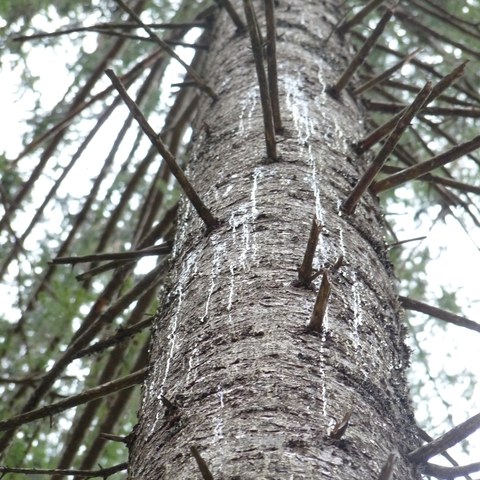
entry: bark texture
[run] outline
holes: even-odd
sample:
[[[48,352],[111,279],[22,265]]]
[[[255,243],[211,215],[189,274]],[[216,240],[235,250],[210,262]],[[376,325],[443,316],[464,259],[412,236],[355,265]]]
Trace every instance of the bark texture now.
[[[196,446],[215,479],[376,479],[391,452],[399,456],[392,479],[419,479],[403,456],[417,444],[405,375],[408,359],[390,265],[387,260],[382,235],[382,220],[376,198],[367,193],[352,216],[341,215],[340,206],[369,161],[355,155],[350,145],[364,134],[361,109],[345,91],[338,100],[329,95],[326,88],[337,80],[352,52],[336,35],[324,42],[340,16],[337,0],[319,1],[277,1],[277,48],[280,100],[285,132],[277,137],[280,162],[266,162],[262,112],[248,35],[235,35],[232,22],[222,10],[213,28],[213,41],[203,73],[220,98],[217,102],[202,98],[187,173],[201,197],[223,224],[208,235],[192,207],[185,202],[178,226],[171,287],[164,295],[151,346],[151,370],[144,387],[140,419],[131,440],[129,479],[202,479],[201,473],[189,449]],[[322,334],[308,333],[306,329],[315,302],[319,279],[313,289],[296,288],[297,270],[303,258],[314,213],[322,226],[314,266],[328,269],[343,255],[343,265],[329,276],[332,286]],[[346,433],[338,442],[327,437],[330,430],[352,408],[352,415]],[[257,13],[264,12],[262,2],[256,3]],[[234,2],[238,13],[243,10],[241,2]],[[174,404],[167,408],[162,396]]]

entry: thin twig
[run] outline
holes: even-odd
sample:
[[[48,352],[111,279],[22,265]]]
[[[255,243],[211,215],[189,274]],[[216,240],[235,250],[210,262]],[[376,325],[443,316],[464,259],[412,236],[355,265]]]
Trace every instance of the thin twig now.
[[[247,20],[257,75],[259,86],[263,115],[267,157],[272,161],[277,161],[277,156],[275,134],[273,119],[272,107],[265,69],[263,63],[263,48],[262,41],[260,37],[255,12],[250,0],[243,0],[244,8]]]
[[[132,9],[121,0],[114,0],[117,4],[133,18],[146,32],[152,40],[156,43],[173,58],[179,62],[189,75],[197,84],[199,88],[207,93],[212,99],[216,100],[217,96],[209,85],[202,79],[200,77],[192,67],[182,60],[170,46],[163,40],[147,25],[139,17]]]
[[[131,112],[141,127],[152,143],[157,149],[169,167],[172,173],[177,180],[199,215],[206,225],[209,230],[216,228],[219,224],[219,221],[213,217],[209,210],[202,201],[185,175],[183,171],[178,165],[175,159],[166,146],[147,121],[134,101],[131,99],[122,83],[111,69],[107,69],[105,72],[110,79]]]
[[[115,380],[98,386],[85,391],[79,394],[71,396],[58,402],[48,405],[39,408],[13,417],[7,420],[0,421],[0,431],[5,431],[14,429],[24,424],[46,417],[50,417],[63,411],[88,402],[133,386],[142,382],[148,370],[148,366],[138,371]]]
[[[350,63],[335,85],[331,87],[331,93],[337,97],[347,84],[358,68],[362,64],[377,40],[383,32],[386,25],[390,19],[393,13],[390,9],[388,9],[381,18],[375,28]]]
[[[364,174],[360,178],[351,193],[342,206],[342,208],[348,215],[353,213],[357,204],[361,197],[372,183],[375,177],[382,167],[395,147],[403,133],[409,125],[415,114],[419,111],[431,92],[431,85],[428,81],[424,87],[409,107],[404,112],[398,121],[394,129]]]
[[[407,456],[412,463],[420,464],[425,463],[430,458],[441,453],[460,442],[480,428],[480,413],[475,415],[459,425],[453,428],[443,435],[409,453]]]
[[[417,237],[399,241],[394,242],[386,245],[386,248],[393,248],[404,244],[407,243],[424,240],[425,239],[428,237],[424,236],[420,236],[422,237]]]
[[[445,152],[425,161],[407,168],[384,178],[373,185],[372,189],[377,193],[396,187],[411,180],[415,179],[449,163],[460,158],[464,155],[475,150],[480,147],[480,134],[471,140],[456,146]]]

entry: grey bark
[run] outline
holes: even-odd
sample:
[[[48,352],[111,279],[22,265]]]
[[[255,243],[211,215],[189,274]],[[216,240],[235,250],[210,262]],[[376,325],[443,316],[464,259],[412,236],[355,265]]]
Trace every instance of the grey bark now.
[[[208,235],[191,205],[184,203],[178,226],[171,287],[165,294],[153,333],[149,375],[144,386],[139,422],[131,438],[129,479],[199,479],[203,478],[189,448],[195,446],[215,479],[376,479],[391,452],[398,456],[392,479],[420,479],[404,456],[418,444],[405,376],[408,357],[391,268],[386,256],[382,233],[382,218],[376,197],[367,193],[351,217],[340,214],[340,206],[366,166],[367,158],[356,156],[350,145],[365,133],[361,109],[345,91],[335,100],[325,90],[338,78],[352,52],[335,34],[326,45],[324,41],[340,16],[337,0],[320,1],[277,1],[277,22],[280,102],[285,132],[277,137],[280,162],[266,163],[262,115],[252,56],[247,35],[235,35],[231,21],[223,11],[214,25],[212,44],[204,72],[220,99],[214,103],[207,97],[202,98],[187,173],[201,197],[223,224]],[[330,278],[332,289],[322,334],[308,333],[306,326],[314,306],[319,280],[313,290],[294,287],[314,213],[323,227],[316,253],[315,268],[329,268],[341,254],[344,263]],[[328,438],[329,430],[352,408],[353,412],[346,433],[338,442]],[[166,408],[162,396],[174,403],[174,408]],[[263,11],[263,2],[257,4],[257,12]]]

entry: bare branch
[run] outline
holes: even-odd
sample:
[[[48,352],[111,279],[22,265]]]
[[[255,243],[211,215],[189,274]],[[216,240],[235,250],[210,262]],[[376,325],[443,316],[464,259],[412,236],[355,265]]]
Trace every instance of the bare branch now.
[[[323,328],[323,321],[326,311],[331,290],[331,285],[328,276],[327,272],[323,272],[322,280],[320,288],[317,295],[315,304],[314,309],[307,328],[310,331],[315,331],[322,334]]]
[[[191,452],[194,457],[199,468],[201,474],[204,480],[214,480],[213,476],[210,471],[204,459],[203,459],[195,446],[191,446],[190,448]]]
[[[73,476],[83,478],[94,478],[101,477],[105,479],[114,474],[121,471],[127,470],[128,466],[128,462],[125,462],[114,466],[106,468],[101,468],[97,470],[87,470],[65,469],[49,469],[27,468],[20,468],[4,467],[0,466],[0,473],[4,474],[9,473],[17,473],[25,475],[48,475]]]
[[[480,147],[480,134],[471,140],[456,146],[447,151],[428,160],[412,166],[389,176],[375,183],[372,188],[376,193],[396,187],[410,180],[415,179],[431,171],[447,164]]]
[[[466,318],[416,300],[403,296],[399,296],[400,303],[404,308],[426,314],[447,322],[469,329],[480,332],[480,324]]]
[[[473,463],[461,466],[449,467],[428,463],[422,468],[422,473],[429,476],[433,476],[439,479],[444,479],[449,480],[454,479],[461,476],[464,476],[480,471],[480,462],[475,462],[477,463]]]
[[[229,0],[214,0],[220,7],[226,8],[225,9],[231,18],[233,22],[237,28],[237,33],[242,33],[246,31],[246,28],[244,23],[239,16]]]
[[[58,257],[53,259],[50,263],[53,264],[72,264],[83,263],[92,261],[115,260],[127,260],[141,258],[145,256],[154,256],[167,254],[171,252],[172,243],[168,243],[159,245],[143,249],[126,252],[110,253],[103,253],[81,256]]]
[[[424,87],[409,107],[404,112],[398,121],[394,129],[375,158],[369,166],[366,171],[358,181],[348,198],[345,201],[342,207],[346,214],[352,214],[360,198],[372,183],[375,177],[382,167],[395,147],[403,133],[410,124],[411,120],[420,109],[428,97],[431,91],[431,85],[428,81]]]
[[[184,62],[168,44],[163,40],[147,25],[139,17],[132,9],[121,0],[114,0],[117,4],[133,18],[147,33],[152,40],[156,43],[172,57],[179,62],[189,75],[196,83],[200,89],[206,92],[212,99],[216,100],[217,96],[212,89],[195,71],[191,66]]]
[[[313,261],[316,249],[318,242],[320,231],[321,226],[317,223],[316,216],[314,216],[308,240],[306,249],[302,263],[298,270],[298,282],[300,286],[308,287],[312,281],[313,275]]]
[[[391,67],[386,70],[380,74],[364,83],[355,89],[352,93],[354,95],[358,95],[377,85],[381,84],[418,54],[421,50],[421,48],[416,48],[412,53],[407,55],[402,59]]]
[[[394,467],[397,459],[397,457],[394,453],[390,453],[390,454],[379,475],[378,480],[389,480],[392,478],[393,472]]]
[[[364,43],[340,78],[335,85],[331,87],[331,92],[334,96],[338,96],[339,94],[345,87],[358,68],[364,61],[367,56],[382,33],[386,25],[390,19],[393,13],[389,8],[384,14],[373,31],[368,39]]]
[[[337,440],[341,439],[345,433],[348,427],[351,416],[353,412],[353,408],[350,408],[344,415],[341,420],[335,420],[335,424],[334,427],[328,436],[330,439]]]
[[[0,431],[5,431],[14,429],[24,424],[43,418],[52,416],[70,408],[86,403],[109,394],[117,392],[126,388],[129,388],[142,382],[148,370],[148,366],[138,371],[118,379],[93,388],[55,403],[15,416],[7,420],[0,421]]]
[[[266,74],[263,63],[263,47],[259,32],[256,16],[250,0],[243,0],[251,42],[257,75],[259,86],[263,115],[267,157],[272,161],[277,161],[277,157],[275,133],[273,118],[272,107]]]
[[[265,11],[267,32],[266,45],[268,82],[269,92],[271,103],[274,127],[276,133],[281,132],[282,127],[279,102],[278,81],[276,49],[276,36],[275,13],[274,0],[265,0]]]
[[[372,132],[357,144],[357,149],[359,152],[363,152],[369,149],[389,133],[395,126],[404,112],[400,112],[392,118]],[[465,69],[467,62],[463,62],[449,73],[441,78],[433,87],[427,99],[424,104],[424,108],[436,98],[447,88],[455,82],[460,77],[464,74]]]
[[[97,353],[98,353],[131,337],[151,326],[152,323],[155,317],[151,316],[130,326],[123,328],[119,328],[115,334],[103,340],[93,343],[92,345],[81,350],[76,353],[75,358],[79,358]]]
[[[212,229],[218,226],[219,222],[213,216],[198,195],[171,153],[166,146],[147,121],[134,101],[131,99],[122,83],[111,69],[107,69],[105,72],[110,79],[131,112],[145,133],[168,165],[172,173],[177,180],[199,215],[206,225],[208,229]]]
[[[460,442],[480,428],[480,413],[479,413],[452,429],[443,435],[409,453],[407,456],[412,463],[423,464],[430,458],[443,452],[454,445]]]
[[[384,2],[386,0],[372,0],[366,5],[356,14],[349,20],[344,22],[339,26],[337,30],[339,34],[344,34],[354,26],[358,24],[372,11]]]

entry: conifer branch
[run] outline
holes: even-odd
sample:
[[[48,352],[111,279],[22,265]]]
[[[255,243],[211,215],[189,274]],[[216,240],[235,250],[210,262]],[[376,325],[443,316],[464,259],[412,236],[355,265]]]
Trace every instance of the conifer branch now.
[[[449,163],[480,147],[480,134],[471,140],[455,147],[426,161],[420,163],[407,168],[397,173],[395,173],[375,183],[371,188],[377,193],[396,187],[413,179],[415,179]]]
[[[367,56],[382,33],[386,25],[390,19],[393,13],[391,9],[387,9],[370,35],[359,50],[337,82],[330,90],[333,96],[337,97],[345,87],[356,71],[364,61]]]
[[[170,241],[169,243],[158,245],[142,249],[125,252],[100,253],[82,256],[76,256],[58,257],[51,260],[50,264],[70,264],[74,265],[78,263],[83,263],[93,261],[116,260],[126,260],[143,258],[145,256],[155,256],[167,254],[171,252],[172,245]]]
[[[398,113],[384,124],[380,126],[357,144],[357,151],[360,153],[364,152],[369,149],[389,133],[395,126],[403,114],[404,111]],[[449,73],[440,79],[433,87],[428,97],[424,103],[424,108],[436,98],[457,79],[464,74],[465,68],[467,62],[463,62]]]
[[[314,331],[318,333],[323,333],[323,320],[327,309],[328,301],[331,291],[331,285],[328,277],[328,273],[323,271],[322,281],[316,299],[313,312],[308,325],[307,328],[308,331]]]
[[[407,55],[402,59],[391,67],[386,70],[382,73],[359,86],[351,93],[354,95],[358,95],[364,92],[377,85],[381,84],[418,54],[422,49],[417,47],[412,53]]]
[[[382,167],[395,147],[403,133],[409,125],[414,116],[421,108],[427,99],[431,91],[431,85],[428,81],[424,87],[409,107],[404,112],[398,121],[394,129],[364,174],[360,178],[349,196],[345,201],[342,207],[346,214],[352,214],[360,198],[372,183],[375,177]]]
[[[121,9],[128,13],[145,31],[154,42],[156,43],[182,66],[189,75],[196,83],[201,90],[206,92],[213,100],[217,100],[217,96],[209,85],[202,79],[200,77],[192,67],[182,60],[170,46],[162,39],[147,25],[139,17],[123,0],[113,0],[119,5]]]
[[[416,429],[420,438],[425,441],[430,443],[433,439],[427,432],[420,428],[421,427],[416,426]],[[440,454],[452,465],[455,466],[459,466],[458,462],[446,451],[445,451]],[[466,475],[465,474],[465,479],[468,480],[472,480],[470,476]]]
[[[390,480],[392,479],[393,471],[395,464],[397,460],[397,456],[393,453],[390,453],[386,462],[382,468],[378,478],[378,480]]]
[[[149,317],[128,327],[119,327],[115,334],[103,340],[94,343],[90,346],[83,349],[77,352],[74,357],[77,358],[81,358],[88,355],[92,355],[100,352],[125,340],[150,327],[155,317],[150,315]]]
[[[215,0],[218,6],[225,8],[225,9],[235,25],[237,29],[237,33],[242,33],[246,31],[246,28],[244,23],[229,0]]]
[[[148,370],[148,366],[138,371],[115,380],[98,386],[85,391],[77,395],[74,395],[55,403],[21,414],[0,422],[0,431],[8,431],[30,422],[43,418],[52,416],[68,409],[91,401],[133,386],[142,382]]]
[[[460,442],[480,428],[480,413],[479,413],[452,429],[443,435],[420,447],[407,454],[407,456],[411,462],[418,464],[426,463],[428,459],[443,452],[454,445]]]
[[[426,236],[422,236],[420,237],[410,238],[405,240],[397,241],[393,243],[390,243],[386,245],[386,248],[393,248],[402,245],[406,243],[414,242],[415,241],[419,241],[423,240],[427,238]]]
[[[218,226],[219,222],[210,212],[204,204],[185,175],[183,171],[178,165],[176,160],[166,146],[147,121],[136,104],[128,94],[125,88],[119,79],[111,69],[107,69],[105,72],[110,79],[134,117],[167,164],[188,198],[206,225],[208,230],[214,229]]]
[[[164,217],[139,243],[139,247],[146,247],[152,244],[165,233],[167,229],[172,224],[177,213],[179,204],[177,203],[166,212]],[[122,265],[132,264],[136,262],[132,261],[126,260],[114,260],[101,265],[97,266],[75,276],[77,281],[85,281],[90,279],[94,276],[116,268]],[[168,231],[166,236],[168,238]]]
[[[198,450],[195,446],[191,446],[190,448],[191,452],[194,457],[201,474],[203,479],[206,480],[214,480],[213,476],[210,471],[207,464],[200,454]]]
[[[462,50],[462,52],[467,53],[473,57],[480,59],[480,52],[476,50],[469,47],[469,46],[456,41],[451,36],[447,36],[441,33],[440,29],[435,29],[431,28],[426,24],[421,22],[403,9],[399,9],[396,13],[397,18],[401,19],[405,24],[410,24],[421,31],[425,34],[428,34],[431,38],[435,38],[445,43],[453,46]]]
[[[102,313],[102,310],[109,295],[111,286],[116,286],[122,277],[119,275],[113,278],[112,283],[108,285],[101,296],[96,301],[91,309],[87,319],[76,333],[67,348],[55,362],[53,366],[42,376],[39,383],[22,409],[22,413],[19,416],[25,415],[34,410],[40,401],[48,391],[64,369],[74,359],[77,352],[86,347],[102,327],[112,322],[114,317],[128,306],[135,299],[145,292],[156,280],[158,276],[165,268],[165,264],[162,263],[147,274],[136,284],[122,296],[106,309]],[[3,451],[9,444],[14,433],[13,428],[0,438],[0,451]]]
[[[99,433],[99,437],[103,439],[109,440],[115,442],[126,444],[128,444],[128,436],[123,436],[111,434],[103,432]]]
[[[457,315],[447,311],[404,296],[398,296],[399,300],[401,304],[405,309],[415,311],[429,315],[441,320],[475,331],[480,332],[480,324],[468,319],[465,317]]]
[[[274,0],[265,0],[265,5],[266,27],[267,31],[266,44],[267,66],[268,82],[269,92],[272,109],[272,113],[275,133],[280,133],[282,129],[282,125],[280,111],[278,85],[277,59],[276,50],[276,30],[275,9]]]
[[[451,116],[455,116],[469,118],[480,118],[480,108],[471,108],[447,107],[433,106],[431,107],[426,107],[422,109],[422,115]],[[370,100],[365,100],[364,103],[368,110],[386,113],[397,113],[403,111],[406,105],[397,103],[372,101]]]
[[[422,473],[426,475],[435,477],[439,479],[451,480],[462,476],[466,476],[473,473],[480,471],[480,462],[478,462],[460,466],[449,467],[428,463],[424,465],[421,469]]]
[[[316,216],[314,216],[308,240],[306,249],[302,263],[298,270],[298,284],[304,287],[308,287],[312,281],[313,277],[313,261],[316,249],[318,242],[320,231],[321,226],[317,222]]]
[[[415,93],[419,92],[421,88],[415,85],[404,83],[398,80],[390,79],[386,79],[382,85],[382,86],[389,87],[393,89]],[[472,102],[464,100],[454,96],[444,94],[440,94],[436,99],[455,105],[467,107],[476,108],[478,104],[473,104]]]
[[[263,45],[259,30],[255,12],[252,5],[251,0],[243,0],[244,7],[251,43],[259,86],[261,103],[262,106],[267,156],[271,161],[277,161],[276,143],[271,100],[269,90],[267,78],[263,63]]]
[[[348,427],[351,416],[353,412],[353,408],[350,408],[344,415],[341,420],[335,420],[335,424],[332,430],[329,434],[328,437],[333,440],[340,440],[345,433]]]
[[[20,35],[12,37],[12,41],[17,42],[22,42],[40,39],[55,37],[63,35],[67,35],[73,33],[92,32],[105,33],[109,34],[116,33],[115,29],[134,29],[138,28],[138,22],[103,22],[88,26],[79,26],[70,28],[60,29],[53,32],[40,32],[28,35]],[[152,23],[144,24],[150,28],[164,29],[191,28],[205,28],[208,24],[203,21],[194,21],[192,22]]]
[[[24,475],[45,475],[74,476],[80,478],[96,478],[100,477],[105,479],[114,474],[128,469],[128,463],[126,462],[114,466],[105,468],[100,468],[96,470],[59,469],[50,469],[28,468],[19,468],[0,466],[0,474],[17,473]]]
[[[366,4],[362,9],[349,20],[342,23],[340,25],[337,29],[338,33],[343,35],[354,26],[362,22],[365,17],[372,11],[384,2],[386,0],[372,0]]]
[[[442,185],[453,188],[465,193],[472,193],[480,196],[480,186],[471,185],[463,182],[440,176],[431,174],[428,174],[421,177],[417,178],[417,180],[426,181],[432,182],[439,185]]]

